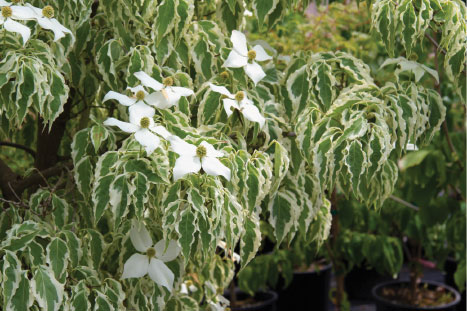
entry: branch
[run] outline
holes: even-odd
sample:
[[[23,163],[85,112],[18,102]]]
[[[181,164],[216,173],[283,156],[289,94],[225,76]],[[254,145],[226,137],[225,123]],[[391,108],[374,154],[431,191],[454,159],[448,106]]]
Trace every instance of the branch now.
[[[36,155],[36,154],[34,150],[30,148],[23,145],[18,144],[9,142],[0,142],[0,146],[6,146],[13,147],[19,149],[21,149],[32,155],[35,159]]]
[[[15,199],[15,195],[12,189],[12,185],[18,180],[19,176],[11,170],[9,166],[1,159],[0,160],[0,188],[5,199]]]
[[[59,175],[63,169],[71,169],[73,165],[71,161],[63,163],[59,163],[54,166],[38,172],[31,175],[25,178],[14,184],[14,189],[17,193],[21,194],[24,190],[34,185],[43,184],[47,178],[54,176]]]
[[[425,37],[432,43],[436,50],[440,50],[442,54],[446,55],[447,53],[445,49],[441,48],[437,41],[432,37],[426,33],[425,32]],[[464,76],[466,73],[465,67],[462,72],[463,72]]]
[[[419,211],[419,207],[416,206],[400,198],[393,195],[390,195],[389,198],[405,206],[415,210],[415,211]]]

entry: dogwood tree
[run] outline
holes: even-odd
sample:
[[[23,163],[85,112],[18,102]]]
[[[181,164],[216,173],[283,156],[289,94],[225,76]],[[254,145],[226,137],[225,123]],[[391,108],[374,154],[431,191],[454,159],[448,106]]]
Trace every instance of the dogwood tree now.
[[[233,278],[238,254],[241,269],[256,255],[260,242],[260,220],[270,223],[278,243],[290,242],[299,231],[310,240],[327,238],[331,221],[329,194],[335,189],[377,207],[392,193],[397,176],[395,163],[408,144],[427,144],[441,126],[446,110],[439,94],[419,83],[421,78],[432,79],[430,70],[403,59],[395,62],[402,73],[384,85],[376,84],[367,65],[343,51],[312,54],[297,51],[282,70],[278,70],[277,52],[263,43],[250,43],[244,34],[246,13],[265,30],[274,26],[289,8],[306,7],[307,1],[285,0],[209,1],[179,0],[52,0],[48,1],[0,0],[0,124],[1,148],[18,148],[0,159],[0,181],[2,212],[0,217],[1,299],[4,310],[220,310],[228,304],[221,295]],[[446,50],[445,66],[451,80],[458,82],[465,58],[465,6],[456,0],[404,1],[400,7],[392,1],[377,1],[373,4],[374,26],[392,52],[391,38],[402,35],[405,49],[415,48],[432,23],[443,32],[440,48]],[[414,28],[395,25],[407,25],[406,14],[416,20]],[[453,35],[457,43],[449,43]]]

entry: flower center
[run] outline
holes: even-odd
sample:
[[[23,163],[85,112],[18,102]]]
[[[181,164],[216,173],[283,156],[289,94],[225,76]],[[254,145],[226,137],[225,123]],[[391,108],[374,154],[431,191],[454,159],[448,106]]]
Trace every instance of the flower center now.
[[[141,128],[148,128],[150,124],[150,119],[148,117],[144,117],[140,119],[140,124]]]
[[[10,1],[14,4],[18,4],[21,0],[12,0]]]
[[[242,101],[245,97],[244,92],[240,91],[236,93],[235,98],[238,102]]]
[[[166,77],[168,78],[164,78],[163,81],[164,86],[172,86],[174,82],[172,78],[170,77]]]
[[[256,58],[256,51],[252,50],[249,50],[247,56],[248,54],[248,58],[251,62],[252,61]]]
[[[198,146],[196,150],[196,154],[199,158],[203,158],[205,155],[206,157],[207,151],[205,147],[201,145],[202,146]]]
[[[226,71],[222,71],[224,72],[221,72],[220,76],[222,79],[226,79],[229,78],[229,73]]]
[[[136,96],[137,100],[143,100],[145,98],[145,94],[144,91],[140,90],[138,92],[137,90]]]
[[[8,18],[12,16],[12,10],[9,6],[5,6],[3,7],[2,7],[1,11],[2,15],[4,18]]]
[[[151,247],[152,248],[148,248],[146,252],[146,254],[148,258],[152,258],[155,257],[156,253],[156,250],[155,249]]]
[[[54,10],[52,6],[48,5],[46,6],[42,9],[42,13],[44,17],[49,18],[49,19],[54,17]]]
[[[188,280],[185,282],[187,287],[189,287],[193,285],[193,282],[190,280]]]

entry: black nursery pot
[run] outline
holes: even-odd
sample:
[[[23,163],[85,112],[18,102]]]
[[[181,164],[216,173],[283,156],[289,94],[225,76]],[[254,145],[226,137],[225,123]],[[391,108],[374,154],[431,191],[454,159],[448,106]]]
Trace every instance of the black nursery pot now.
[[[230,307],[232,311],[279,311],[276,306],[276,303],[278,299],[278,296],[276,292],[269,290],[270,291],[259,292],[255,293],[254,298],[255,303],[248,305],[240,307]],[[251,297],[251,296],[244,292],[237,289],[236,290],[237,301],[242,301],[246,300]],[[228,292],[225,292],[224,295],[226,298],[230,300],[230,296]]]
[[[446,273],[444,281],[447,285],[452,287],[458,289],[455,283],[454,279],[454,275],[456,271],[458,265],[455,259],[451,257],[448,257],[445,263],[444,269]],[[467,303],[466,302],[466,290],[464,290],[461,294],[461,301],[457,306],[457,311],[465,311]]]
[[[382,282],[393,280],[392,276],[386,275],[382,275],[378,273],[375,269],[367,269],[364,267],[354,267],[345,277],[345,290],[347,294],[349,300],[372,300],[372,288],[376,285]]]
[[[277,289],[279,296],[278,306],[280,311],[286,311],[288,310],[301,311],[317,310],[328,311],[328,306],[332,264],[327,264],[320,271],[302,272],[294,272],[293,279],[287,288],[283,289],[283,283],[279,285]]]
[[[439,306],[431,307],[419,307],[407,305],[400,303],[391,301],[381,296],[381,292],[384,287],[388,287],[392,286],[396,284],[410,284],[406,281],[401,281],[395,280],[381,283],[377,285],[373,288],[372,293],[374,299],[376,303],[377,311],[409,311],[413,310],[422,311],[455,311],[457,306],[460,302],[460,296],[458,292],[453,288],[444,284],[432,281],[423,281],[423,283],[428,284],[428,288],[444,287],[445,288],[454,295],[454,300],[447,304]]]

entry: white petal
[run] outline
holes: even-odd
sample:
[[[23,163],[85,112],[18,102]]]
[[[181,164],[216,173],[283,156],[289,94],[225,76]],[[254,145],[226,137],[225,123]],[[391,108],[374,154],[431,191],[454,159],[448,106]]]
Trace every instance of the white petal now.
[[[171,144],[171,149],[178,154],[182,156],[196,156],[196,146],[193,145],[186,142],[182,139],[177,136],[172,135],[169,139],[169,140]]]
[[[173,135],[169,132],[167,130],[164,126],[158,125],[159,126],[154,126],[150,128],[151,130],[160,136],[167,140],[168,138],[172,136]]]
[[[245,56],[243,56],[238,53],[234,50],[232,50],[228,56],[227,60],[224,62],[223,67],[230,67],[235,68],[244,67],[248,62],[248,58]]]
[[[247,63],[247,64],[244,69],[245,69],[246,74],[252,79],[255,85],[266,76],[261,66],[255,62],[254,61],[250,64],[251,63]]]
[[[159,91],[163,88],[163,84],[159,82],[144,72],[143,71],[139,71],[139,72],[134,73],[134,76],[141,81],[141,82],[144,86],[149,87],[155,90],[155,91]]]
[[[226,87],[222,86],[218,86],[211,83],[209,83],[209,87],[210,87],[212,91],[219,93],[228,97],[232,99],[234,99],[234,95],[229,92]]]
[[[165,92],[166,98],[170,106],[169,107],[176,105],[180,99],[182,95],[181,94],[176,92],[171,86],[170,88],[166,88],[166,89],[161,91],[161,92],[164,96],[164,90]]]
[[[70,30],[62,25],[57,19],[53,18],[51,19],[50,19],[53,26],[53,28],[52,29],[55,34],[55,38],[54,41],[56,41],[66,35],[64,34],[67,33],[71,35],[72,39],[72,41],[75,41],[75,38],[71,31],[72,30]],[[57,35],[58,33],[58,37]]]
[[[248,16],[249,17],[253,16],[253,13],[250,11],[246,9],[244,11],[244,16]]]
[[[60,30],[62,29],[57,28],[55,24],[51,21],[53,20],[45,17],[39,17],[38,16],[37,21],[41,27],[45,29],[52,30],[54,33],[54,41],[56,41],[60,39],[66,35]]]
[[[233,46],[233,47],[239,54],[244,56],[246,57],[248,52],[245,35],[241,32],[236,30],[233,30],[231,35],[231,39]]]
[[[205,141],[202,141],[200,145],[204,146],[206,149],[206,156],[209,157],[220,157],[224,156],[224,153],[215,149],[212,145]]]
[[[122,131],[129,133],[133,133],[139,130],[139,127],[136,125],[126,122],[124,122],[114,118],[107,118],[109,119],[105,120],[103,124],[107,126],[115,126],[119,127]]]
[[[21,6],[13,5],[15,6],[11,6],[12,11],[12,15],[11,17],[12,19],[25,20],[32,20],[36,18],[37,16],[35,12],[29,7]],[[2,5],[0,4],[0,6],[4,6]]]
[[[145,128],[141,129],[135,133],[135,138],[140,144],[144,146],[147,153],[149,155],[160,145],[160,141],[159,137],[149,131],[149,129]]]
[[[166,262],[174,260],[180,253],[181,249],[178,245],[176,241],[172,240],[170,240],[167,249],[165,249],[166,244],[166,240],[161,240],[155,244],[154,248],[156,251],[156,258],[164,262]]]
[[[135,249],[141,252],[146,252],[148,248],[150,248],[151,247],[153,243],[150,235],[143,223],[133,220],[132,222],[132,226],[130,230],[130,238]]]
[[[185,283],[182,283],[181,286],[180,292],[181,294],[185,294],[188,295],[188,289]]]
[[[174,92],[181,96],[189,96],[194,95],[194,94],[193,90],[189,89],[189,88],[173,86],[174,87],[170,87]]]
[[[7,31],[19,33],[22,37],[23,41],[23,45],[25,45],[28,40],[30,36],[31,31],[28,27],[9,18],[8,17],[4,23],[4,27]]]
[[[189,173],[198,173],[201,168],[201,163],[199,158],[195,156],[180,156],[176,161],[175,165],[173,169],[173,175],[174,181],[175,181]]]
[[[232,99],[225,98],[224,100],[223,98],[224,109],[228,117],[229,116],[233,113],[232,107],[238,109],[240,109],[239,108],[238,104],[236,100],[232,100]]]
[[[174,275],[172,271],[160,260],[153,258],[152,257],[149,264],[148,273],[152,280],[159,285],[167,288],[171,292],[173,287]]]
[[[25,3],[25,6],[29,8],[34,12],[35,16],[36,19],[43,16],[42,13],[42,9],[35,7],[28,3]]]
[[[139,101],[133,105],[129,107],[129,118],[131,123],[139,126],[141,118],[146,117],[152,120],[153,117],[155,113],[155,109],[153,107],[146,105],[143,101]]]
[[[257,45],[252,49],[256,52],[256,56],[255,60],[258,61],[262,61],[271,60],[272,58],[273,57],[269,56],[261,45]]]
[[[229,168],[228,168],[220,162],[217,158],[213,157],[206,157],[202,158],[202,167],[205,172],[209,175],[215,176],[219,176],[219,175],[223,176],[228,180],[230,180],[230,175],[231,173]]]
[[[108,100],[113,99],[117,100],[120,104],[127,106],[129,106],[133,105],[136,101],[136,99],[131,98],[127,96],[113,91],[109,91],[104,97],[103,101],[101,102],[104,102]]]
[[[7,2],[4,0],[0,0],[0,7],[6,6],[10,6],[12,4],[8,2]]]
[[[138,254],[133,254],[126,262],[124,265],[124,270],[121,279],[143,277],[148,272],[149,262],[148,257],[144,255]]]
[[[146,96],[148,93],[144,88],[142,85],[139,85],[135,87],[127,87],[127,89],[130,89],[132,93],[136,95],[137,92],[139,91],[143,91]]]
[[[149,105],[154,106],[161,109],[164,109],[168,107],[168,103],[167,101],[161,93],[162,92],[154,92],[150,94],[145,96],[144,102],[145,102]]]
[[[252,104],[246,104],[242,106],[240,110],[245,117],[247,119],[251,121],[256,122],[260,124],[260,127],[264,127],[263,126],[265,122],[265,119],[261,114],[256,106]]]

